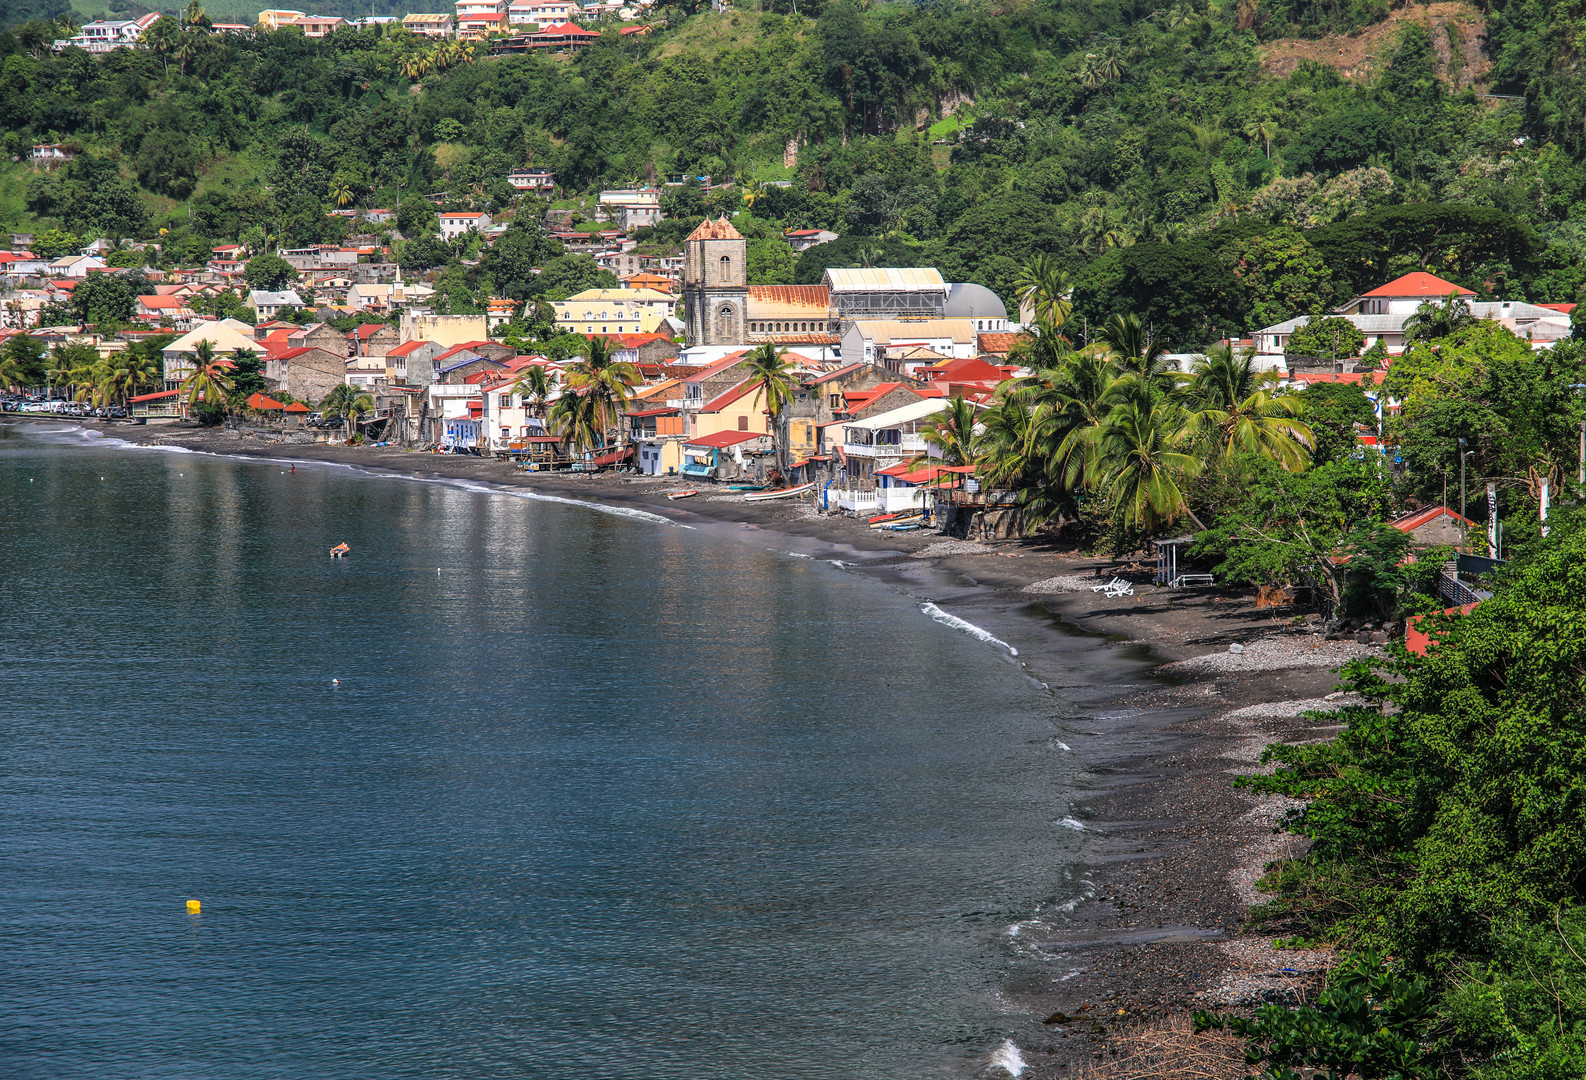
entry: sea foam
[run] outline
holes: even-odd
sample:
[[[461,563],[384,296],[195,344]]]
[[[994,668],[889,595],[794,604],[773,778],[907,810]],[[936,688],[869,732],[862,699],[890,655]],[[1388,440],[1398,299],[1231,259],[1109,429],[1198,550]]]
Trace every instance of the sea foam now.
[[[951,628],[961,631],[976,639],[1005,649],[1014,658],[1019,655],[1017,649],[974,624],[944,611],[932,602],[926,602],[921,605],[921,611],[936,621]]]
[[[1019,1077],[1027,1066],[1017,1045],[1010,1039],[1006,1039],[991,1054],[988,1065],[993,1069],[999,1069],[1014,1077]]]

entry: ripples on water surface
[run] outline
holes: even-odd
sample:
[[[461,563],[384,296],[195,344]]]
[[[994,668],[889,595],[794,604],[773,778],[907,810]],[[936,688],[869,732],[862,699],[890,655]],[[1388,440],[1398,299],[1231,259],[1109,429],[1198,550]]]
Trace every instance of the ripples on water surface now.
[[[410,1077],[837,1078],[971,1075],[1032,1018],[1007,1012],[999,989],[1039,973],[1006,930],[1075,894],[1064,868],[1084,838],[1066,827],[1070,770],[1053,726],[1062,706],[1023,678],[1005,652],[924,615],[910,598],[828,565],[606,513],[448,487],[190,455],[52,444],[0,428],[0,1075],[12,1077]],[[325,554],[340,540],[353,548],[345,563]]]

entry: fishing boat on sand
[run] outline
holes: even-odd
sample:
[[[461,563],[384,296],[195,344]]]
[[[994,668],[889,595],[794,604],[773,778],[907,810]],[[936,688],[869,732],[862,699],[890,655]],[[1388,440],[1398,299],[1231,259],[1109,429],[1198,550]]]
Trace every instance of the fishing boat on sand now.
[[[744,495],[746,501],[762,501],[792,497],[812,490],[815,485],[811,482],[799,486],[770,491],[761,491]]]
[[[681,491],[671,492],[667,494],[667,498],[671,500],[677,500],[692,497],[698,494],[698,490],[685,490]]]

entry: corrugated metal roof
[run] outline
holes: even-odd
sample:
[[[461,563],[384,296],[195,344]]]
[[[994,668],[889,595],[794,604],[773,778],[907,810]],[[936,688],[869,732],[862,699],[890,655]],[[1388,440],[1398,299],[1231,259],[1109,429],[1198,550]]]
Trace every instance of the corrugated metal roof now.
[[[928,399],[911,403],[864,420],[848,422],[842,426],[852,429],[876,430],[922,419],[943,412],[947,409],[947,401],[943,399]]]
[[[829,306],[829,290],[825,285],[809,286],[787,285],[750,285],[748,289],[749,300],[798,306],[815,306],[824,309]]]
[[[978,334],[973,319],[938,319],[915,321],[893,320],[859,320],[853,324],[862,337],[872,340],[875,344],[890,345],[895,341],[907,344],[924,344],[933,339],[949,338],[956,343],[974,343]]]
[[[939,271],[933,268],[827,268],[826,281],[833,291],[914,291],[947,293],[947,286]]]

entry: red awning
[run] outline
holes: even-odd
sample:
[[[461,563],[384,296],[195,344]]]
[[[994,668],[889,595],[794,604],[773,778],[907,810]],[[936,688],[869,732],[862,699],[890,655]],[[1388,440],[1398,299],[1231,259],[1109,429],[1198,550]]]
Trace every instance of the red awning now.
[[[752,440],[766,437],[765,433],[761,432],[733,431],[726,431],[687,440],[688,445],[701,447],[722,449],[741,444]]]
[[[179,389],[169,391],[157,392],[143,395],[135,396],[130,399],[132,403],[138,403],[166,399],[180,395],[182,391]]]

